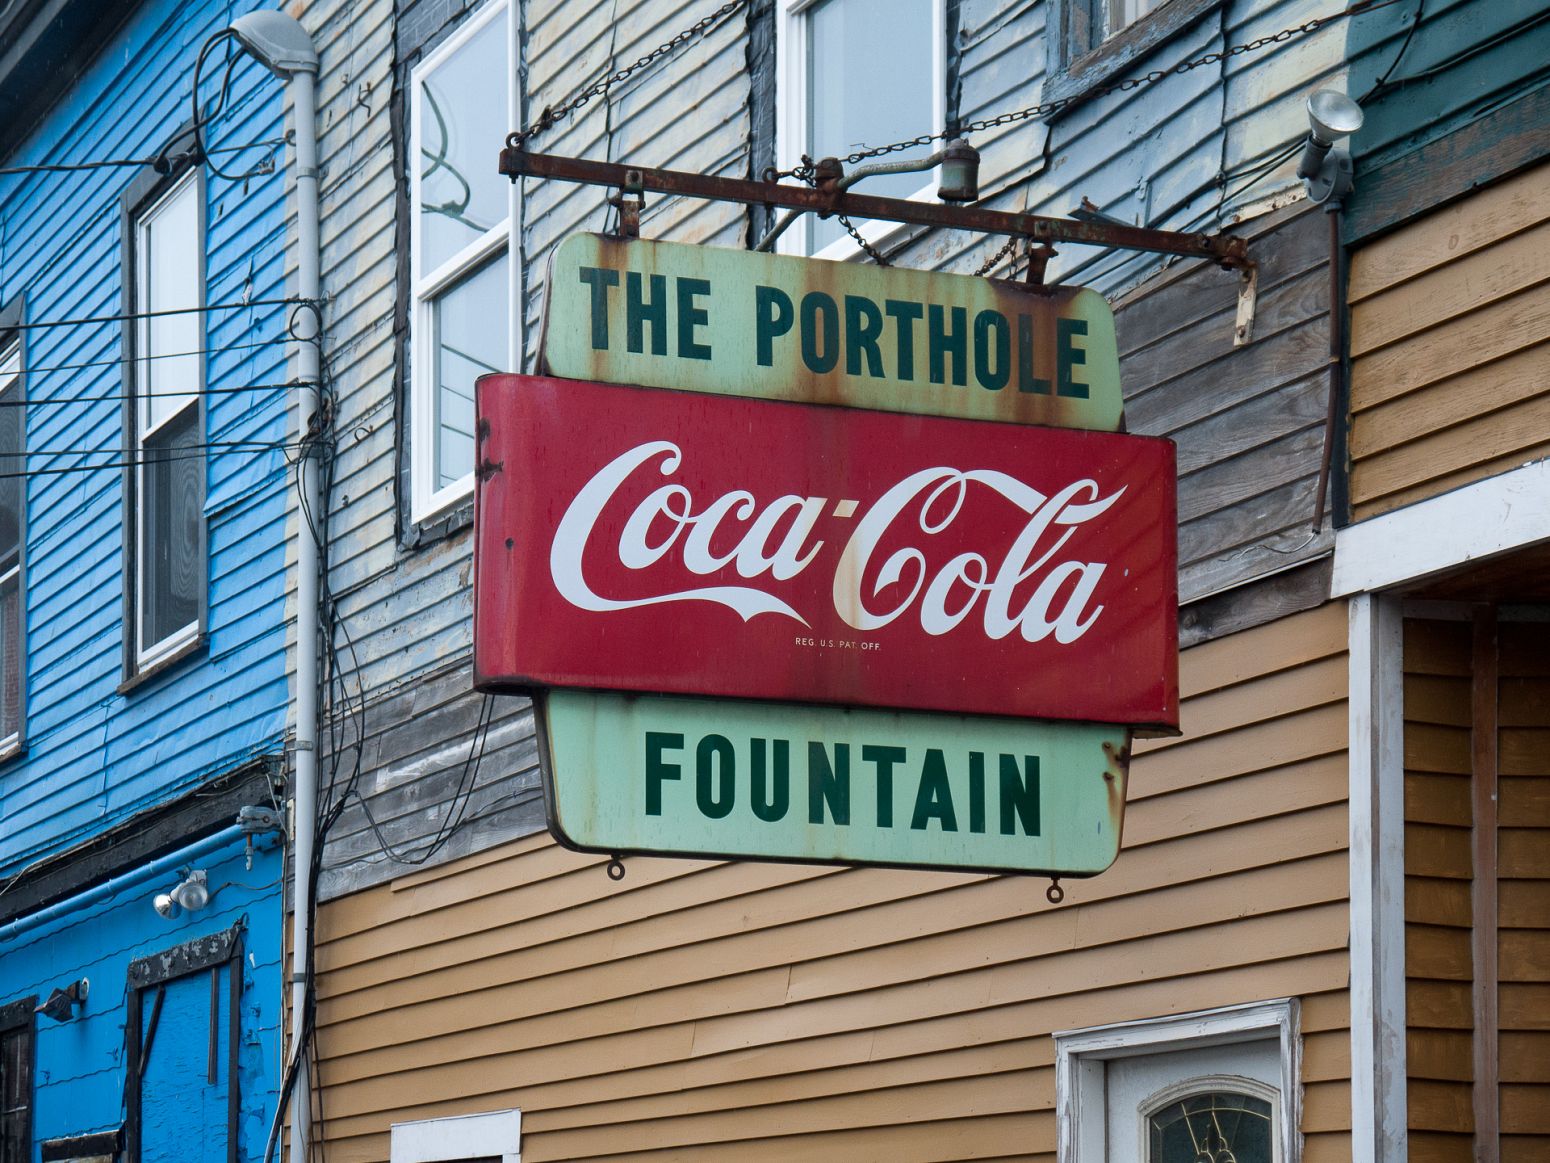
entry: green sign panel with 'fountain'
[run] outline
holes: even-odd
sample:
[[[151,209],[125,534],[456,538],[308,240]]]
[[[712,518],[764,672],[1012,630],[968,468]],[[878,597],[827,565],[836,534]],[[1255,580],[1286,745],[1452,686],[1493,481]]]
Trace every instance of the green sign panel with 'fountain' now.
[[[551,829],[561,842],[583,851],[674,854],[1083,876],[1105,870],[1117,856],[1125,791],[1128,732],[1124,727],[887,711],[551,689],[541,701],[545,793]]]

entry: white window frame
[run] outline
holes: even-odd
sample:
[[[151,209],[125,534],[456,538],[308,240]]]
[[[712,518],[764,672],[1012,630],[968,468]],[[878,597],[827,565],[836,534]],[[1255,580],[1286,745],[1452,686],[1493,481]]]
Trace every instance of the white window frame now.
[[[459,1163],[464,1160],[494,1158],[503,1163],[520,1163],[521,1110],[507,1110],[390,1124],[390,1163]]]
[[[823,0],[777,0],[776,55],[777,99],[775,108],[778,168],[789,169],[798,164],[806,146],[810,122],[807,95],[807,60],[809,52],[806,13]],[[945,127],[947,50],[946,0],[933,0],[932,21],[933,67],[931,132],[939,132]],[[801,214],[776,243],[780,253],[810,254],[812,213]],[[854,225],[872,246],[884,245],[907,229],[907,224],[858,219]],[[863,252],[847,234],[813,253],[812,257],[834,260],[852,260]],[[934,169],[921,172],[921,186],[908,197],[910,201],[935,202],[939,173]],[[934,152],[938,145],[920,149],[923,154]],[[891,143],[878,141],[866,143],[877,147]],[[872,160],[902,160],[897,156]],[[855,188],[865,193],[865,181]]]
[[[16,645],[17,682],[19,694],[17,728],[0,738],[0,756],[10,755],[21,743],[26,704],[25,693],[26,659],[25,642],[26,612],[22,568],[25,551],[26,525],[26,478],[20,480],[18,523],[18,552],[15,564],[0,573],[0,591],[15,578],[18,594],[21,639]],[[0,402],[13,393],[15,398],[7,404],[21,401],[21,346],[18,339],[0,340]],[[23,451],[26,444],[25,410],[21,427]],[[0,684],[5,680],[0,674]]]
[[[182,420],[191,409],[199,416],[199,394],[190,395],[158,423],[151,423],[151,405],[155,394],[146,381],[146,365],[138,358],[149,350],[150,320],[142,316],[134,321],[136,349],[133,434],[131,442],[135,481],[135,509],[131,542],[134,552],[132,610],[133,657],[137,674],[178,653],[198,640],[203,630],[203,599],[199,602],[193,621],[149,645],[144,640],[143,600],[146,594],[144,524],[141,507],[145,496],[144,446],[147,439],[176,421]],[[199,204],[202,190],[197,167],[191,167],[149,201],[134,210],[132,222],[132,253],[135,309],[140,312],[149,300],[149,225],[175,198],[190,192],[195,201],[197,227],[194,259],[197,281],[202,280],[204,268],[204,207]],[[205,562],[200,563],[201,578],[205,578]],[[199,360],[203,379],[202,356]]]
[[[523,307],[518,270],[518,182],[509,183],[507,217],[429,273],[420,273],[422,83],[461,48],[498,18],[506,21],[507,71],[507,123],[515,126],[519,115],[514,63],[517,59],[517,31],[513,5],[506,0],[492,0],[411,69],[409,158],[410,234],[410,468],[411,520],[418,524],[440,515],[473,494],[473,471],[446,486],[436,486],[435,376],[432,314],[436,298],[505,250],[507,255],[509,319],[507,365],[512,371],[521,367]]]
[[[1282,998],[1172,1016],[1126,1022],[1055,1033],[1058,1143],[1058,1163],[1106,1163],[1108,1103],[1106,1063],[1118,1059],[1276,1039],[1280,1072],[1279,1093],[1273,1102],[1278,1163],[1301,1163],[1301,1046],[1299,1005],[1296,999]],[[1172,1100],[1224,1081],[1221,1077],[1196,1071],[1153,1097],[1145,1109],[1155,1110],[1161,1098]],[[1260,1088],[1235,1080],[1227,1087],[1265,1097]]]

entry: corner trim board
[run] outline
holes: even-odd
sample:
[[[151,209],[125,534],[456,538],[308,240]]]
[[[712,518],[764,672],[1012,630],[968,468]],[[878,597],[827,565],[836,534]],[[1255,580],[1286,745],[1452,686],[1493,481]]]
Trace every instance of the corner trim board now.
[[[1349,790],[1352,1137],[1352,1157],[1379,1163],[1403,1163],[1408,1152],[1404,938],[1402,622],[1400,603],[1373,593],[1353,597],[1349,609]]]

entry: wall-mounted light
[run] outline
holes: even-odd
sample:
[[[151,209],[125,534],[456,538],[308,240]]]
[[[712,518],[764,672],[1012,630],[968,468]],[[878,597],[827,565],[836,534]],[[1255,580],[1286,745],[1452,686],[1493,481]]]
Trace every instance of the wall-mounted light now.
[[[1334,148],[1334,142],[1359,130],[1364,122],[1364,114],[1357,102],[1337,90],[1321,89],[1312,94],[1307,102],[1310,131],[1299,162],[1297,173],[1305,182],[1310,199],[1317,203],[1337,202],[1351,192],[1353,185],[1353,170],[1349,150]]]
[[[35,1013],[41,1014],[58,1022],[69,1021],[74,1015],[76,1006],[83,1006],[89,991],[89,979],[82,978],[63,988],[55,988],[45,1002],[35,1007]]]
[[[208,905],[211,896],[206,870],[190,870],[180,882],[168,892],[157,894],[153,900],[153,907],[160,916],[169,919],[177,915],[180,910],[196,911]]]

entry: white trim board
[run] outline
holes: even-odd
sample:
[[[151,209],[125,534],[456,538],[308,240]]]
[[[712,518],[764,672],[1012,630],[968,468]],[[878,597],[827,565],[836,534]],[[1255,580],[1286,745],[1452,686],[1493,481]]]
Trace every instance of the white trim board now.
[[[1352,1157],[1376,1163],[1402,1163],[1407,1158],[1406,1011],[1404,951],[1402,622],[1400,602],[1380,595],[1361,594],[1349,602],[1349,834]]]
[[[1550,540],[1550,461],[1538,461],[1341,529],[1336,535],[1331,597],[1338,597],[1379,590],[1420,579],[1475,560]]]
[[[390,1163],[439,1163],[476,1158],[497,1158],[503,1163],[520,1163],[521,1111],[507,1110],[392,1124],[390,1132]]]

